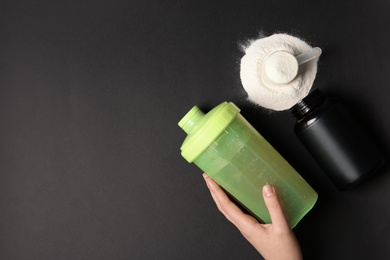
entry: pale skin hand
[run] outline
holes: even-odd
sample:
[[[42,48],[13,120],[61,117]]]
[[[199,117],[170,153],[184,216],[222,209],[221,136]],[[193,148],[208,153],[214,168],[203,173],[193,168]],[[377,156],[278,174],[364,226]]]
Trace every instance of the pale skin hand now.
[[[255,248],[266,260],[302,260],[302,255],[299,244],[285,217],[276,192],[273,186],[269,185],[265,185],[262,190],[264,199],[271,218],[272,224],[260,224],[256,219],[249,215],[242,212],[229,198],[217,183],[211,179],[208,175],[204,173],[203,176],[210,191],[212,197],[221,213],[232,223],[236,226],[241,233]]]

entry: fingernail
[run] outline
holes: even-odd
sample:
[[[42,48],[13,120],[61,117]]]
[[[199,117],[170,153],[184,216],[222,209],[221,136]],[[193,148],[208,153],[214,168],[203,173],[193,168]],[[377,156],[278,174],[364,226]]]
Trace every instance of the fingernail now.
[[[210,183],[210,177],[205,173],[202,174],[202,175],[206,184],[209,189],[211,189],[209,188],[213,185],[211,181]]]
[[[270,185],[268,184],[263,187],[263,191],[264,195],[268,197],[272,196],[275,192],[274,188]]]

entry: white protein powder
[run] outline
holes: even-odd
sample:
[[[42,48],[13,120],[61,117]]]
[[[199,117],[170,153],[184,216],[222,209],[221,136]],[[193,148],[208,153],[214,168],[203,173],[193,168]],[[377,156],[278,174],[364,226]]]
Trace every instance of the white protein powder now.
[[[287,52],[283,51],[277,51],[268,56],[263,65],[264,72],[260,71],[260,73],[263,77],[267,77],[273,82],[280,84],[286,84],[295,78],[298,72],[298,63],[295,57],[291,54]]]
[[[303,41],[295,37],[285,34],[274,34],[274,35],[253,41],[245,50],[245,54],[241,60],[241,68],[240,75],[242,84],[248,95],[249,100],[265,108],[279,111],[288,109],[308,95],[316,76],[318,57],[312,60],[299,66],[299,70],[297,76],[290,82],[283,84],[290,75],[291,71],[287,69],[291,64],[291,59],[278,59],[278,64],[274,71],[267,71],[267,75],[273,80],[270,80],[263,76],[264,64],[268,56],[277,51],[285,51],[290,53],[295,56],[312,49],[312,47]]]

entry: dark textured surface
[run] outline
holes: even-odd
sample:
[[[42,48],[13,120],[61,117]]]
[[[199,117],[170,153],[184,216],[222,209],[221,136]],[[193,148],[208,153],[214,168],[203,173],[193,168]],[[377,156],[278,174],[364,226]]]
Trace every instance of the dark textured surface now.
[[[262,33],[286,32],[302,38],[312,45],[323,49],[315,86],[342,99],[389,158],[390,151],[389,88],[390,5],[388,1],[187,1],[102,1],[16,1],[5,0],[0,3],[0,259],[259,259],[258,254],[217,210],[210,197],[198,169],[181,158],[179,148],[185,136],[176,124],[195,103],[206,111],[225,100],[233,101],[242,108],[242,113],[301,174],[319,192],[319,202],[295,229],[306,259],[390,259],[390,253],[390,176],[388,167],[355,189],[345,192],[337,191],[293,134],[294,118],[287,112],[272,112],[252,105],[247,100],[239,79],[240,45]]]

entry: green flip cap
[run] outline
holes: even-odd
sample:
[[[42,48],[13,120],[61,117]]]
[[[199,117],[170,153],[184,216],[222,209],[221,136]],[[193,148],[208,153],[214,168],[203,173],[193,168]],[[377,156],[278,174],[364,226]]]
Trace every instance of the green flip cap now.
[[[181,147],[181,154],[188,162],[192,163],[228,126],[233,120],[240,110],[234,103],[225,101],[207,113],[205,115],[196,105],[180,120],[178,124],[188,135]]]

